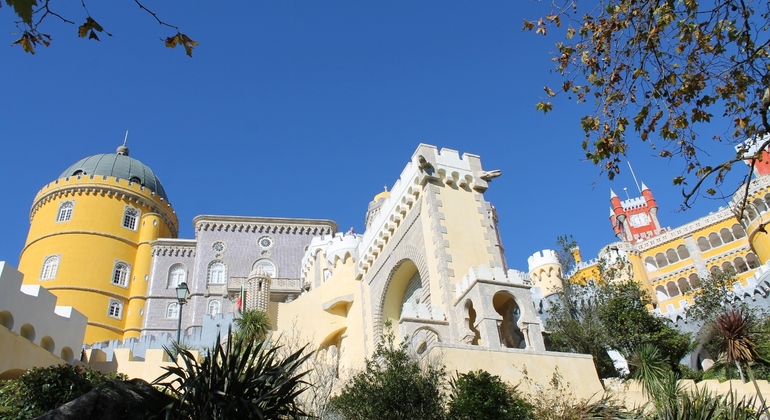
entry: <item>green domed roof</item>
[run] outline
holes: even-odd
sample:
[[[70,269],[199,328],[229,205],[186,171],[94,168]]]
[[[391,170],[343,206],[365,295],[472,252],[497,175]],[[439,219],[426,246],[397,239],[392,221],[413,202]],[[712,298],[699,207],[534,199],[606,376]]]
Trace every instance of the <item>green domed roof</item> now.
[[[85,175],[98,175],[114,177],[131,181],[139,184],[151,190],[168,202],[168,198],[160,180],[149,167],[137,160],[128,156],[128,149],[122,146],[116,154],[99,154],[84,158],[76,162],[65,170],[58,178],[65,178],[80,174]]]

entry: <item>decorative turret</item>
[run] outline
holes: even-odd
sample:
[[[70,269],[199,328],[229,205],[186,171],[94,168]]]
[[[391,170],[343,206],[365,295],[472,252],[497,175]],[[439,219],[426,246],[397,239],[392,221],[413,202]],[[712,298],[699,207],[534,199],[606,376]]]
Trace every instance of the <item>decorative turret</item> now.
[[[534,285],[541,288],[543,297],[547,297],[561,291],[563,286],[562,281],[562,268],[556,252],[552,250],[544,250],[534,254],[528,258],[528,267],[530,279]]]
[[[648,239],[655,236],[661,232],[661,228],[657,218],[658,205],[650,190],[646,185],[642,184],[641,196],[621,201],[619,197],[611,190],[611,205],[610,218],[615,236],[622,241],[634,243],[638,241]]]
[[[243,301],[243,309],[248,310],[258,310],[267,313],[270,300],[270,289],[271,281],[270,277],[265,271],[263,267],[259,266],[251,271],[244,286],[245,298]]]

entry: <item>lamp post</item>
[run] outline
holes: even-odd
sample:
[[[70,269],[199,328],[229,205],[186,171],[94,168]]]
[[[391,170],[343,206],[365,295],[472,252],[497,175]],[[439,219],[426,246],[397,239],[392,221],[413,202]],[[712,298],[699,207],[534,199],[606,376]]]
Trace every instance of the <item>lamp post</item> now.
[[[178,320],[178,327],[176,340],[177,344],[180,342],[181,328],[182,313],[183,305],[186,303],[189,296],[189,290],[186,282],[182,282],[177,286],[176,291],[176,296],[178,300],[179,305]]]

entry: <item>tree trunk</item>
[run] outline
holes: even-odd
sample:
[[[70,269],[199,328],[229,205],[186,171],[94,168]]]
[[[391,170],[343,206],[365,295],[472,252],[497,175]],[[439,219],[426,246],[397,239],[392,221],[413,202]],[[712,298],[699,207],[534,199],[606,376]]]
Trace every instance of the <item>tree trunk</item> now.
[[[758,397],[760,401],[760,408],[758,411],[761,419],[766,420],[769,418],[765,411],[766,404],[764,399],[759,388],[752,371],[749,365],[747,363],[747,371],[752,382],[754,386]]]

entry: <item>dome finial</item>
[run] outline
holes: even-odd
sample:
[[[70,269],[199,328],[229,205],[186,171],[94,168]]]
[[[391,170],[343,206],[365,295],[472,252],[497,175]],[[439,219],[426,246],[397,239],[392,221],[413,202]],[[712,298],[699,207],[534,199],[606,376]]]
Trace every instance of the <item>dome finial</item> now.
[[[125,135],[123,144],[117,148],[116,154],[121,155],[128,156],[129,154],[129,150],[126,146],[126,144],[129,132],[127,130]]]

